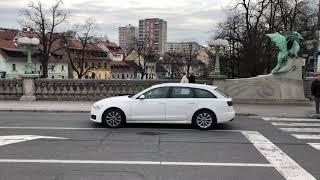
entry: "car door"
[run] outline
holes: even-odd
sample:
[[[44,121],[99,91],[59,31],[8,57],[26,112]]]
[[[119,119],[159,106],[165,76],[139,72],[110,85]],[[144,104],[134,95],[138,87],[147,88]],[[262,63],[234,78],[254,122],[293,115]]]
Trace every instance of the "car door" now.
[[[167,100],[166,117],[166,121],[189,121],[192,115],[197,107],[196,101],[194,97],[194,93],[192,89],[193,88],[185,87],[171,87],[169,98]]]
[[[135,99],[131,105],[131,115],[130,120],[133,121],[165,121],[166,105],[166,98],[168,97],[169,93],[169,87],[161,87],[159,88],[151,89],[143,94],[144,98],[143,99],[139,98]]]

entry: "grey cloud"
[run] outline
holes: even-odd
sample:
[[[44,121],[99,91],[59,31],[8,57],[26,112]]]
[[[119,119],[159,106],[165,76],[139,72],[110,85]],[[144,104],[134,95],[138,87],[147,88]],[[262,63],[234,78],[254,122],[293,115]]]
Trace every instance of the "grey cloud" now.
[[[130,3],[135,5],[136,8],[125,9],[123,8],[108,8],[104,6],[100,6],[101,0],[96,0],[92,1],[88,1],[83,3],[75,3],[69,11],[71,12],[72,16],[70,20],[70,24],[81,23],[72,20],[84,21],[86,17],[95,17],[100,22],[98,30],[101,35],[107,34],[111,40],[117,41],[118,37],[118,27],[129,24],[138,25],[138,19],[157,17],[164,19],[168,22],[168,41],[187,41],[192,40],[204,43],[209,37],[209,32],[215,24],[213,23],[220,21],[226,14],[224,10],[215,6],[214,7],[212,2],[208,2],[200,4],[198,0],[188,0],[189,6],[184,9],[176,9],[176,7],[160,8],[139,8],[136,1],[131,0]],[[6,9],[0,8],[0,26],[18,26],[17,21],[19,8],[12,8]],[[213,24],[200,24],[201,26],[190,24],[190,19],[195,18],[203,20],[209,20],[207,21]],[[194,8],[193,4],[197,7],[204,7],[202,8]],[[21,0],[16,1],[21,2]]]

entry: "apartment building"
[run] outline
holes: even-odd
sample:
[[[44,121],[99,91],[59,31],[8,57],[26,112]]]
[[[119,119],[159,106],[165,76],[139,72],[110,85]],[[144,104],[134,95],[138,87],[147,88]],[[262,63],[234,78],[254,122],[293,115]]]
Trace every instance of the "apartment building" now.
[[[139,20],[139,46],[143,47],[150,50],[151,48],[156,54],[163,55],[165,52],[166,45],[167,39],[167,22],[162,19],[156,18],[152,18],[154,19],[149,19]]]
[[[127,54],[131,52],[137,44],[138,38],[138,29],[130,24],[127,26],[123,27],[119,27],[119,45],[124,51]]]

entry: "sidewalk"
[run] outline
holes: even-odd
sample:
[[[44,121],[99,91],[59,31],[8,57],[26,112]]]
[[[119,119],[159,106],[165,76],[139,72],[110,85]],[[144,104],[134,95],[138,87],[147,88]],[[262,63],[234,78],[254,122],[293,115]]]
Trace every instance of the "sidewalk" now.
[[[91,107],[94,102],[86,101],[37,101],[33,102],[13,101],[0,101],[0,111],[20,111],[43,112],[89,112]],[[315,109],[311,103],[308,105],[275,105],[267,104],[269,105],[257,104],[236,104],[235,107],[236,113],[239,115],[253,116],[268,117],[297,117],[304,118],[308,117],[314,113]]]

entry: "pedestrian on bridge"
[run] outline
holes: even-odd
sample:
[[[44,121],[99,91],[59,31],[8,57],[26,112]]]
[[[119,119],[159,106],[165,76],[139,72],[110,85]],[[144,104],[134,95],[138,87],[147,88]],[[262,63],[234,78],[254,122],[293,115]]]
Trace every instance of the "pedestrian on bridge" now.
[[[311,92],[314,97],[314,99],[316,106],[316,113],[319,114],[319,110],[320,96],[320,73],[318,73],[320,72],[316,73],[316,77],[314,81],[312,83],[311,88]]]

